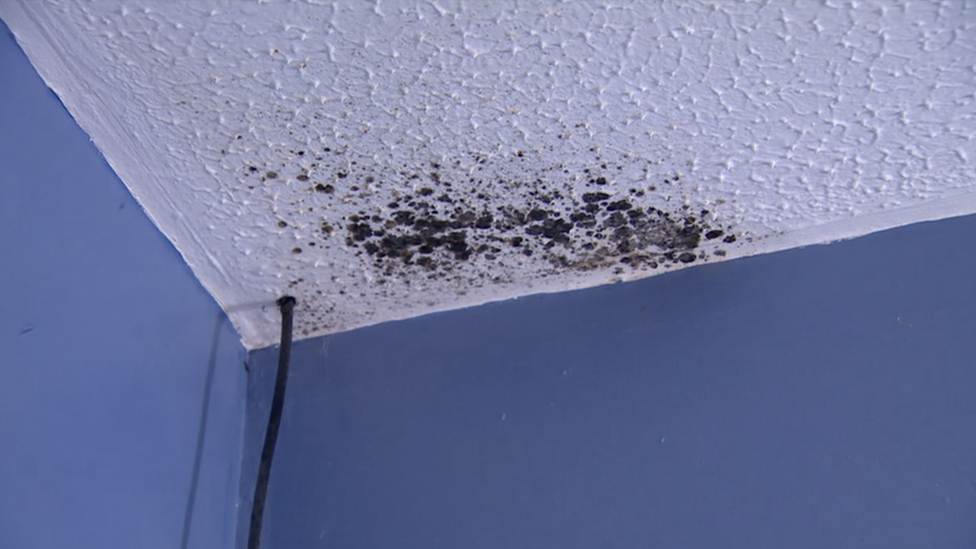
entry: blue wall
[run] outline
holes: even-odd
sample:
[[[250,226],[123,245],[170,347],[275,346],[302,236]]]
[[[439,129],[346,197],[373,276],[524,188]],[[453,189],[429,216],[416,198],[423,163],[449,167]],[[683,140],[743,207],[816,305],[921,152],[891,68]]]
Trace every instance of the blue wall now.
[[[271,548],[583,548],[606,547],[742,548],[909,547],[972,548],[976,540],[976,216],[910,226],[850,241],[694,268],[633,283],[525,299],[362,329],[297,344],[271,485],[266,529]],[[252,369],[273,369],[273,351],[252,352]],[[250,407],[266,407],[269,382],[264,381]],[[246,457],[251,462],[260,443],[251,436]]]
[[[0,548],[229,548],[233,542],[246,379],[239,337],[175,251],[153,225],[52,92],[47,89],[4,26],[0,27],[0,312]]]

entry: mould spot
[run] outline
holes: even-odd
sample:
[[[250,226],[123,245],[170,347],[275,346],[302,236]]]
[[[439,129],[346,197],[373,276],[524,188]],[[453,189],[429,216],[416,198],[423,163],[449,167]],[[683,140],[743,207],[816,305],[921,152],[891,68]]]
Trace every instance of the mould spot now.
[[[574,225],[560,218],[547,219],[540,224],[528,226],[525,231],[528,235],[538,236],[558,242],[569,242],[568,234]]]
[[[477,219],[474,226],[478,229],[490,229],[492,225],[493,221],[493,217],[490,213],[486,213]]]
[[[599,202],[608,200],[611,196],[609,194],[602,192],[589,192],[591,193],[586,193],[582,196],[584,203],[591,204]]]
[[[304,189],[337,197],[318,200],[315,209],[328,215],[330,223],[306,210],[308,204],[295,203],[290,222],[279,221],[278,228],[320,226],[319,247],[339,230],[351,253],[365,261],[373,281],[384,280],[388,289],[409,283],[412,291],[429,287],[435,279],[457,284],[511,283],[513,274],[521,270],[534,276],[601,269],[609,273],[640,272],[655,268],[702,261],[718,256],[711,243],[704,251],[698,248],[706,241],[735,242],[730,226],[716,226],[715,216],[682,204],[694,198],[674,187],[665,195],[647,192],[655,189],[651,181],[675,185],[680,180],[673,172],[653,171],[662,161],[650,159],[612,161],[601,147],[594,148],[590,167],[560,163],[545,167],[533,166],[534,151],[517,151],[507,155],[473,155],[467,159],[390,166],[374,165],[353,154],[348,143],[324,148],[336,156],[310,154],[303,164],[278,168],[306,182],[311,172],[333,174],[333,180],[305,184]],[[244,173],[260,173],[258,162],[244,163]],[[301,246],[313,247],[314,241]]]
[[[273,171],[267,171],[265,174],[265,178],[270,179],[274,179],[278,177],[278,176],[277,172]]]
[[[355,241],[360,242],[364,241],[369,237],[373,235],[373,231],[368,223],[352,223],[347,226],[351,237]]]
[[[622,213],[618,212],[614,212],[608,217],[606,222],[606,226],[615,228],[623,225],[627,223],[628,219]]]
[[[415,222],[415,217],[413,213],[404,209],[399,211],[395,212],[393,220],[395,225],[413,225]]]

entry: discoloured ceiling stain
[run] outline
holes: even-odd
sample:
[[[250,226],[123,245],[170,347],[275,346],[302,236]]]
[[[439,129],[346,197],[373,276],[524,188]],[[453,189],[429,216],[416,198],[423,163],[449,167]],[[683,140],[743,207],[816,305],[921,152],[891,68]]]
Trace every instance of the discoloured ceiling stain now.
[[[603,150],[588,139],[566,138],[567,162],[547,163],[552,151],[516,150],[506,154],[453,152],[398,165],[354,153],[355,143],[311,147],[274,149],[281,161],[264,162],[255,157],[238,165],[238,188],[246,188],[259,203],[264,196],[290,196],[287,208],[278,200],[266,201],[280,235],[282,250],[293,258],[284,268],[289,293],[298,296],[300,304],[340,301],[346,296],[367,294],[396,302],[411,301],[429,306],[444,298],[429,294],[432,287],[442,294],[447,287],[456,299],[477,290],[517,287],[527,277],[555,278],[584,272],[610,280],[636,278],[653,272],[724,257],[738,240],[735,228],[720,217],[725,200],[703,200],[669,157]],[[327,308],[308,307],[296,320],[296,330],[303,334],[326,330],[331,319],[342,314],[332,304]],[[339,250],[351,258],[345,266],[334,261]]]
[[[420,270],[440,273],[452,271],[457,263],[481,260],[480,270],[490,273],[492,265],[521,266],[524,257],[539,256],[553,267],[588,270],[620,264],[636,267],[647,265],[655,269],[660,261],[672,261],[693,262],[703,231],[712,230],[701,222],[710,212],[703,210],[698,217],[685,211],[674,215],[651,206],[640,206],[647,193],[657,191],[655,186],[627,188],[622,197],[595,190],[575,198],[572,184],[550,186],[540,179],[526,183],[501,181],[489,185],[480,179],[465,192],[454,193],[450,182],[442,180],[437,170],[429,173],[431,186],[423,186],[414,194],[393,194],[388,215],[370,215],[364,211],[348,217],[346,245],[358,247],[375,259],[373,264],[386,275],[415,276]],[[588,186],[606,186],[605,176],[594,176],[586,182]],[[421,178],[417,173],[408,178]],[[441,165],[432,163],[435,170]]]
[[[976,90],[974,5],[959,1],[745,2],[454,1],[275,1],[11,0],[0,2],[0,13],[42,75],[203,283],[227,311],[248,347],[268,346],[279,336],[274,301],[286,292],[297,297],[296,334],[308,336],[502,299],[628,280],[714,261],[855,236],[905,223],[976,211]]]

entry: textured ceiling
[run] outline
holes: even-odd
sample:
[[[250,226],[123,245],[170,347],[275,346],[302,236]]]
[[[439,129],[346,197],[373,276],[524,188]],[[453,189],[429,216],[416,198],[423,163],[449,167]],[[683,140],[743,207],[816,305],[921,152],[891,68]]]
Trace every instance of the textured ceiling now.
[[[37,68],[204,284],[230,315],[248,347],[265,346],[278,338],[274,300],[286,292],[299,298],[296,329],[302,337],[493,300],[641,277],[693,265],[862,234],[915,221],[976,212],[973,158],[976,153],[976,9],[965,1],[739,2],[243,2],[29,1],[0,3],[0,13]]]

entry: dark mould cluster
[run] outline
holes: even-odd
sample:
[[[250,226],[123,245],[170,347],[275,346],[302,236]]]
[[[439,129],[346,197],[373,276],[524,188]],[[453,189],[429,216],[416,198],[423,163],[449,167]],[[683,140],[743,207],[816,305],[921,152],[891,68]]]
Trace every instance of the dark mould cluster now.
[[[625,165],[598,158],[590,167],[574,172],[560,164],[520,172],[516,165],[529,161],[521,150],[508,161],[514,164],[500,169],[476,154],[473,168],[460,168],[461,163],[446,167],[434,161],[423,169],[374,170],[348,156],[348,151],[326,148],[320,153],[305,155],[305,150],[291,152],[308,162],[295,171],[245,165],[245,175],[260,179],[260,185],[297,180],[309,194],[297,211],[303,220],[278,220],[279,229],[308,224],[317,215],[318,235],[310,235],[303,246],[288,245],[291,254],[303,256],[335,245],[337,237],[376,269],[382,283],[387,276],[410,280],[419,275],[434,279],[465,268],[478,279],[505,280],[528,264],[550,266],[542,274],[572,270],[587,271],[609,268],[620,275],[625,269],[644,270],[675,264],[687,264],[708,259],[703,242],[730,243],[737,241],[729,227],[715,225],[711,212],[684,205],[670,207],[683,182],[674,172],[652,176],[657,166],[651,161],[629,160],[628,169],[645,161],[644,177],[622,176]],[[712,244],[709,254],[723,257],[727,252]]]
[[[630,197],[621,198],[602,191],[586,192],[578,199],[557,191],[533,193],[528,203],[506,204],[504,200],[481,193],[455,195],[443,188],[424,187],[387,204],[389,214],[382,215],[353,214],[346,219],[346,244],[362,250],[387,276],[406,269],[451,270],[456,264],[480,260],[487,264],[515,255],[543,258],[555,267],[589,270],[616,264],[634,267],[658,267],[662,262],[691,263],[700,258],[696,250],[702,241],[722,238],[724,242],[733,242],[735,237],[707,224],[708,211],[691,212],[686,208],[677,214],[640,204]],[[636,197],[642,190],[632,189],[629,194]]]

